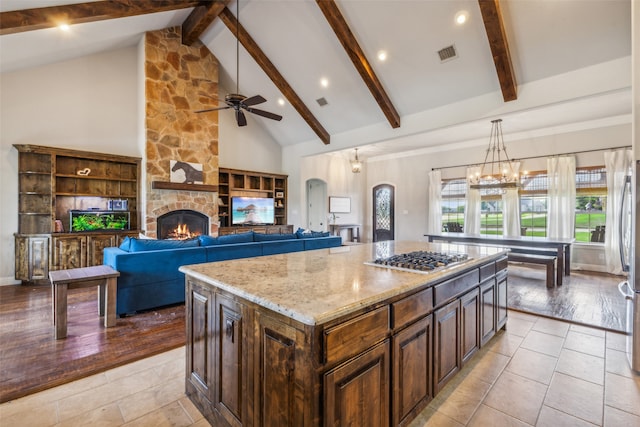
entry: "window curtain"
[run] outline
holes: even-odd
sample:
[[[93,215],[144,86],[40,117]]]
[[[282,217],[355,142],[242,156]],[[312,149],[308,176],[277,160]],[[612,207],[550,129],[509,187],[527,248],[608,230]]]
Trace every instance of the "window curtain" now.
[[[575,157],[571,156],[565,156],[561,157],[547,158],[548,190],[548,209],[547,236],[550,238],[574,238],[575,210],[576,189],[575,182]]]
[[[441,170],[431,170],[428,175],[428,208],[427,231],[430,235],[442,232],[442,191]]]
[[[471,184],[469,178],[475,176],[481,172],[481,167],[477,166],[478,167],[469,167],[466,172],[467,180],[467,186],[464,216],[464,226],[463,231],[468,234],[480,234],[481,214],[481,199],[480,190],[470,188]]]
[[[607,271],[613,274],[619,275],[623,274],[622,265],[620,259],[620,237],[618,232],[620,225],[621,194],[624,183],[625,175],[628,174],[632,164],[632,150],[623,149],[604,153],[604,159],[606,172],[607,190],[606,218],[605,229],[605,262]]]
[[[517,237],[521,235],[520,222],[520,204],[518,192],[518,188],[507,188],[502,196],[503,212],[503,235],[506,237]],[[512,168],[514,173],[519,175],[520,162],[512,162]]]

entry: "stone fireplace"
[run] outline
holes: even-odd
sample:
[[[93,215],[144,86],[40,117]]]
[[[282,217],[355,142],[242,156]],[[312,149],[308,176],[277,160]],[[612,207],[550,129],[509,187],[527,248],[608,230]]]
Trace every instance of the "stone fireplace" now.
[[[170,182],[170,160],[202,164],[203,184],[210,186],[218,186],[218,113],[198,114],[194,111],[215,106],[218,98],[218,61],[199,40],[188,46],[181,44],[181,27],[174,27],[145,33],[145,93],[146,135],[145,218],[144,225],[147,236],[154,238],[163,238],[159,225],[159,218],[172,211],[189,211],[198,213],[206,217],[206,229],[200,232],[216,235],[218,227],[218,192],[199,189],[194,184],[194,189],[165,189],[153,188],[153,182]]]
[[[167,239],[182,240],[192,238],[201,235],[207,235],[209,232],[209,217],[199,212],[188,209],[181,209],[168,212],[162,215],[157,218],[157,239]]]

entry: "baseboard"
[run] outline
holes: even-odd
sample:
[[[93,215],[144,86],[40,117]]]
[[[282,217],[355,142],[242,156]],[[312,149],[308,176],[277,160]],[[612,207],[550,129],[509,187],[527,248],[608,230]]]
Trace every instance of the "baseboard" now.
[[[16,281],[14,277],[0,277],[0,286],[12,285],[16,285],[21,284],[21,281],[17,280]]]
[[[573,263],[572,261],[571,268],[572,270],[591,271],[605,273],[609,272],[606,268],[606,266],[594,264],[581,264]]]

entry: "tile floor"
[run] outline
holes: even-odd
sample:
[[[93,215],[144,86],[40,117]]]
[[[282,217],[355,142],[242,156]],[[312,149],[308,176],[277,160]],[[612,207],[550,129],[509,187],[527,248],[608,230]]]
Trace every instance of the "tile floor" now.
[[[623,335],[516,312],[510,311],[507,331],[499,333],[490,344],[483,348],[412,423],[410,427],[433,426],[587,426],[640,427],[640,377],[632,374],[625,359]],[[0,405],[0,426],[196,426],[201,427],[210,425],[184,395],[184,362],[185,352],[183,347],[71,383]]]

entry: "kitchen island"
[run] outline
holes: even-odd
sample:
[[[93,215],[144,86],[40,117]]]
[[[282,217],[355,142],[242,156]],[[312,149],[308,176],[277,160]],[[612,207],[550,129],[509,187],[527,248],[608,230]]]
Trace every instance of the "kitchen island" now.
[[[186,393],[212,424],[234,426],[404,425],[411,421],[478,350],[507,322],[507,251],[497,248],[414,242],[381,242],[366,244],[180,267],[186,275],[187,337],[186,350]],[[408,264],[397,266],[375,265],[374,261],[416,251],[452,255],[466,254],[449,264],[427,272],[408,270]]]

